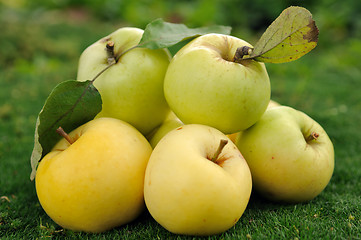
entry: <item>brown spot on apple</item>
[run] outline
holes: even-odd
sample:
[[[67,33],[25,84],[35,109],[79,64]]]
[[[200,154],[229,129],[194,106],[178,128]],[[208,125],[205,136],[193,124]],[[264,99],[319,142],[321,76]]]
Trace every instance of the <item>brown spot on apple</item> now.
[[[180,130],[184,127],[180,126],[182,127],[179,127],[175,130]]]
[[[100,40],[101,43],[105,43],[109,41],[111,38],[110,37],[106,37]]]

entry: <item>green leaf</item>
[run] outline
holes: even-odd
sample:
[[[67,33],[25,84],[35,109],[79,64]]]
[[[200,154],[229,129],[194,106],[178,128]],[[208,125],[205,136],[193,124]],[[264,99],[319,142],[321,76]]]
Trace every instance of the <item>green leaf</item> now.
[[[38,116],[35,131],[34,147],[31,158],[31,162],[32,172],[30,177],[31,181],[35,178],[36,170],[38,163],[42,157],[49,153],[55,144],[62,138],[57,134],[56,129],[60,126],[67,132],[69,132],[81,125],[93,119],[101,110],[102,103],[100,95],[97,89],[93,86],[92,81],[86,81],[82,82],[73,80],[69,80],[58,84],[51,92]]]
[[[293,61],[301,57],[309,52],[316,47],[318,39],[318,34],[319,32],[310,12],[306,9],[301,7],[289,7],[283,11],[277,19],[270,25],[254,47],[253,52],[246,58],[252,58],[258,61],[274,63],[281,63]]]
[[[216,33],[225,34],[229,35],[231,31],[231,27],[218,25],[206,27],[196,28],[189,28],[182,24],[177,24],[173,23],[165,22],[161,19],[156,19],[147,25],[145,29],[141,40],[140,41],[139,46],[151,49],[167,48],[172,46],[184,40],[197,37],[205,34],[212,33]]]

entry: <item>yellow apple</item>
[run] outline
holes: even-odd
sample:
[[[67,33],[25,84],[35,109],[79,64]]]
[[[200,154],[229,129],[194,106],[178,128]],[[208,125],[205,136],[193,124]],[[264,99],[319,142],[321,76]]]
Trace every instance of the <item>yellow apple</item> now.
[[[217,129],[204,125],[192,124],[179,127],[171,131],[161,139],[153,151],[149,160],[145,176],[144,195],[147,208],[155,220],[170,232],[189,235],[211,235],[223,232],[235,225],[245,210],[248,203],[252,187],[251,174],[248,165],[235,145],[222,133]]]
[[[267,109],[280,106],[282,105],[277,102],[271,99],[268,105]]]
[[[99,118],[86,123],[73,131],[68,135],[75,142],[71,144],[64,139],[60,140],[48,154],[40,161],[35,179],[38,198],[45,212],[58,224],[64,228],[77,231],[100,232],[125,224],[135,219],[144,210],[143,185],[145,170],[152,148],[143,135],[130,125],[120,120],[111,118]]]

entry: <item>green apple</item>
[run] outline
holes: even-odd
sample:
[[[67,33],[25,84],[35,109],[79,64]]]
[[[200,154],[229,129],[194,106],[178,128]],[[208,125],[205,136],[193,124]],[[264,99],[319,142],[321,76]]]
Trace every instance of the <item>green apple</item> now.
[[[144,191],[145,202],[150,213],[156,221],[169,231],[177,234],[194,235],[211,235],[223,232],[235,225],[245,210],[248,203],[252,187],[252,180],[248,165],[235,145],[222,133],[218,130],[208,126],[196,124],[192,124],[179,127],[171,131],[161,139],[153,151],[150,158],[146,169]]]
[[[238,132],[230,134],[226,135],[231,139],[231,141],[235,143],[238,136],[239,137],[241,133],[242,132]],[[279,103],[271,99],[269,102],[268,107],[267,105],[267,109],[276,107],[281,106]]]
[[[83,51],[80,57],[79,62],[77,79],[81,81],[93,79],[96,75],[108,66],[108,59],[115,60],[108,55],[107,46],[114,44],[113,49],[114,57],[119,58],[117,62],[104,72],[95,80],[94,85],[100,92],[102,99],[102,110],[97,117],[111,117],[120,119],[129,123],[145,135],[163,122],[169,110],[163,92],[163,81],[170,59],[168,51],[164,49],[152,50],[145,48],[136,48],[124,53],[124,52],[138,44],[143,34],[143,29],[125,27],[118,30],[96,42]]]
[[[149,141],[152,147],[154,148],[163,137],[169,132],[174,129],[183,125],[183,124],[176,115],[172,112],[171,112],[161,126],[156,129],[149,139]]]
[[[170,107],[184,124],[188,124],[192,123],[208,125],[214,127],[227,134],[238,132],[251,126],[259,119],[266,109],[270,99],[270,81],[264,64],[250,59],[237,62],[233,61],[237,48],[246,46],[251,47],[250,44],[238,38],[232,36],[217,34],[206,34],[195,39],[186,45],[176,53],[168,67],[164,82],[164,93],[167,101]]]
[[[237,139],[236,144],[245,158],[251,170],[254,185],[254,189],[267,198],[276,201],[280,201],[294,203],[308,201],[320,194],[330,181],[334,168],[334,151],[332,143],[324,129],[314,120],[304,113],[289,107],[283,106],[268,109],[259,121],[247,130],[243,131]]]
[[[68,135],[73,143],[69,143],[64,139],[60,140],[48,154],[40,161],[35,178],[37,195],[41,205],[50,218],[64,228],[77,231],[100,232],[125,224],[135,219],[145,209],[143,193],[145,169],[152,150],[151,146],[141,133],[129,124],[117,119],[109,118],[100,118],[91,121],[74,130]]]

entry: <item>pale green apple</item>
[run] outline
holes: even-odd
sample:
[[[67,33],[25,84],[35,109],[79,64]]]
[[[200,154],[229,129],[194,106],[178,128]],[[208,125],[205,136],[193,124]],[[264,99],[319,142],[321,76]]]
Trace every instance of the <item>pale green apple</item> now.
[[[186,124],[194,123],[208,125],[216,128],[227,134],[238,132],[251,126],[259,119],[266,109],[270,99],[270,81],[264,64],[253,60],[242,60],[238,63],[233,61],[237,48],[245,46],[251,47],[250,44],[238,38],[232,36],[217,34],[207,34],[197,38],[186,45],[179,51],[175,55],[171,61],[166,74],[164,82],[164,94],[169,105],[182,122]]]
[[[148,138],[151,145],[154,148],[161,139],[169,132],[174,129],[183,125],[184,125],[175,114],[171,111],[164,122],[163,121],[162,125],[155,129],[154,131],[149,138]]]
[[[249,201],[252,187],[251,174],[248,165],[235,145],[228,137],[216,129],[208,126],[196,124],[192,124],[179,127],[171,131],[161,139],[153,151],[148,163],[145,176],[144,195],[147,208],[155,220],[170,232],[189,235],[211,235],[223,232],[235,225],[244,212]],[[223,148],[219,148],[222,139],[228,141]]]
[[[149,141],[152,147],[154,148],[163,137],[169,132],[174,129],[183,125],[183,123],[178,119],[170,119],[172,120],[167,120],[158,128],[150,139]]]
[[[69,135],[74,142],[70,145],[65,139],[60,140],[48,154],[40,161],[35,178],[36,190],[41,205],[47,214],[58,224],[64,228],[77,231],[100,232],[125,224],[135,219],[145,209],[143,193],[145,169],[152,150],[151,146],[141,133],[129,124],[117,119],[109,118],[99,118],[89,122],[72,131]]]
[[[238,132],[230,134],[226,135],[231,139],[231,141],[235,143],[237,138],[238,137],[242,134],[241,132]],[[271,99],[269,102],[269,103],[267,107],[267,109],[276,107],[281,106],[279,103]]]
[[[114,43],[114,56],[119,59],[117,63],[105,71],[95,80],[94,85],[100,92],[102,100],[102,110],[97,117],[111,117],[120,119],[129,123],[145,135],[163,122],[169,110],[163,92],[163,81],[170,59],[168,51],[164,49],[152,50],[145,48],[136,48],[122,54],[127,50],[137,45],[143,35],[143,29],[125,27],[121,28],[91,45],[80,55],[77,79],[81,81],[93,79],[96,75],[108,66],[108,58],[109,56],[106,45],[110,43]]]
[[[332,143],[324,129],[314,120],[304,113],[289,107],[283,106],[268,109],[259,121],[247,130],[243,131],[237,139],[236,144],[245,158],[251,170],[253,181],[255,191],[256,190],[268,199],[286,202],[302,202],[311,200],[321,193],[330,181],[334,168],[334,151]]]

